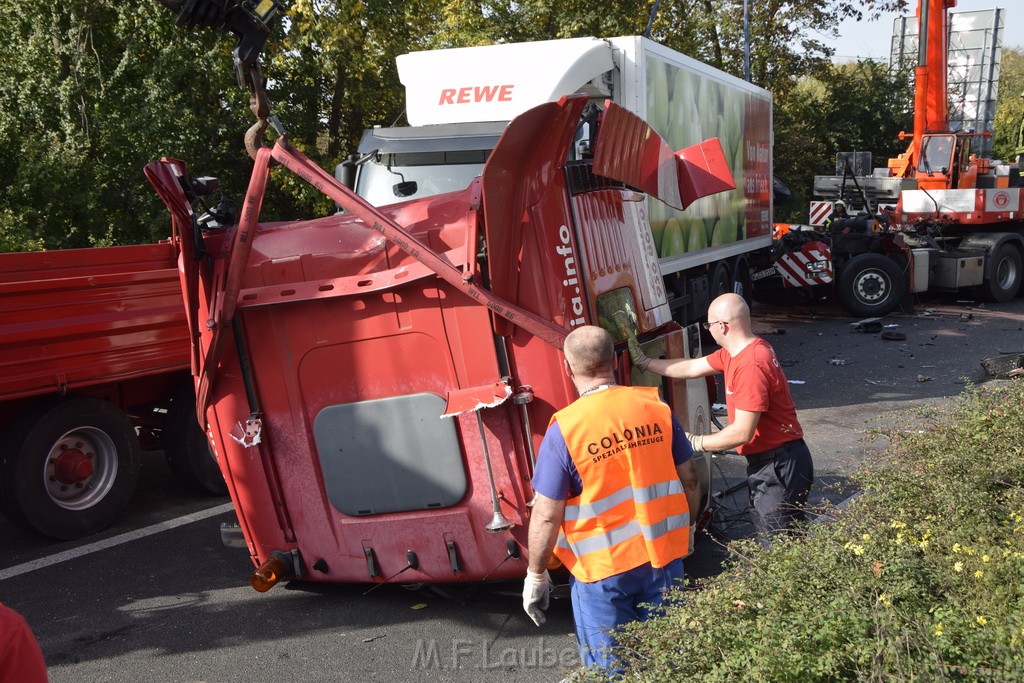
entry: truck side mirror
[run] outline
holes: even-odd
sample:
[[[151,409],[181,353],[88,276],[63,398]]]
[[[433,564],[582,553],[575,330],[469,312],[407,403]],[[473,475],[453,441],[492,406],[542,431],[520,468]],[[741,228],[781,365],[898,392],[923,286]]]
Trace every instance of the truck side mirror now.
[[[408,197],[416,193],[418,189],[418,183],[415,181],[403,181],[393,185],[393,192],[396,197]]]

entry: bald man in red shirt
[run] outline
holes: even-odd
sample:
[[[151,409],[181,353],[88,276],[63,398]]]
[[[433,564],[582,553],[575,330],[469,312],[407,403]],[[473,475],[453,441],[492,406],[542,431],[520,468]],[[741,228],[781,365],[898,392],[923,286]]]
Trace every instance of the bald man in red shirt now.
[[[635,339],[630,339],[630,353],[633,364],[643,370],[674,378],[689,379],[720,373],[724,375],[729,424],[719,432],[706,435],[687,435],[694,451],[722,451],[733,449],[746,458],[752,521],[762,543],[767,544],[773,534],[789,529],[793,522],[805,520],[804,510],[813,480],[813,462],[803,436],[786,378],[771,346],[752,333],[749,308],[742,297],[730,293],[717,297],[708,307],[708,322],[704,324],[721,348],[712,354],[695,359],[651,359],[644,354]]]

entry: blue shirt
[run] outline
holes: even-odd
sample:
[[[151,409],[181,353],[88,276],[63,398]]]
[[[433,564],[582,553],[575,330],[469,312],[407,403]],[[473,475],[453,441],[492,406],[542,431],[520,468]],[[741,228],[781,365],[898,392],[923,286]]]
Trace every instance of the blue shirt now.
[[[557,421],[551,424],[542,441],[537,456],[537,461],[532,482],[535,491],[553,500],[565,500],[579,495],[582,491],[582,481]],[[692,458],[692,449],[677,418],[672,415],[672,452],[674,464],[678,466]]]

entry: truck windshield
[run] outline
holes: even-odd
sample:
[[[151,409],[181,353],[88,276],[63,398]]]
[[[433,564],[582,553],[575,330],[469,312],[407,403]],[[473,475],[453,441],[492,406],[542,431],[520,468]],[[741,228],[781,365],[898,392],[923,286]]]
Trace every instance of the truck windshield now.
[[[481,150],[452,152],[425,152],[386,154],[379,154],[359,168],[355,192],[374,206],[383,206],[417,198],[422,198],[464,189],[482,172],[488,152]]]
[[[923,138],[918,171],[929,173],[938,172],[946,173],[950,169],[955,136],[949,135],[931,135]]]

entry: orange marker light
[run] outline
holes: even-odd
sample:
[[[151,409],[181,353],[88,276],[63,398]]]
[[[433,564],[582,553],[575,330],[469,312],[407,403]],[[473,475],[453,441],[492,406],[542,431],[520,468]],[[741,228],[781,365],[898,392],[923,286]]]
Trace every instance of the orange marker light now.
[[[288,563],[284,557],[280,555],[273,555],[252,573],[250,580],[250,585],[257,591],[262,592],[266,592],[284,578],[288,572],[289,568]]]

